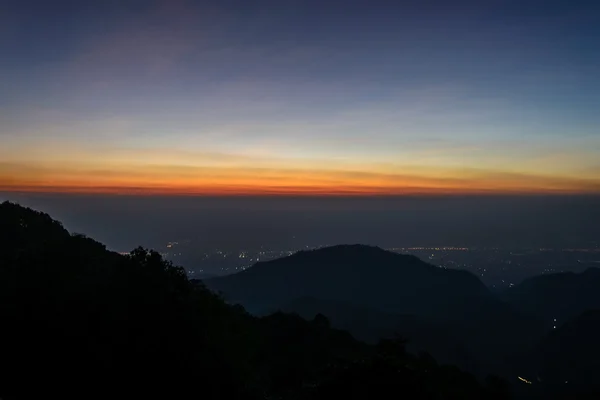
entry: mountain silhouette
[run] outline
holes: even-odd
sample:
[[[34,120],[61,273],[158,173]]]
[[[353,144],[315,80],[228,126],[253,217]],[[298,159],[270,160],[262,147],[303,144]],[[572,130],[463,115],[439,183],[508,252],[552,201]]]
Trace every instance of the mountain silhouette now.
[[[589,310],[600,309],[600,268],[590,268],[581,273],[565,272],[538,276],[527,279],[515,287],[504,292],[503,297],[506,301],[524,312],[537,317],[543,321],[546,329],[553,329]]]
[[[336,300],[376,308],[381,311],[399,314],[418,314],[445,318],[448,310],[467,309],[479,301],[490,297],[488,290],[474,275],[469,272],[439,268],[424,262],[415,256],[392,253],[376,247],[360,245],[341,245],[309,251],[302,251],[281,259],[258,263],[246,270],[236,274],[205,281],[209,287],[222,292],[228,301],[241,303],[254,312],[264,313],[303,296],[327,300]]]
[[[49,398],[72,399],[133,398],[153,398],[188,399],[191,395],[206,399],[280,399],[381,398],[389,396],[425,399],[508,399],[507,382],[492,377],[484,382],[454,366],[441,366],[430,356],[408,354],[403,340],[390,339],[371,344],[360,342],[347,332],[332,328],[328,319],[320,313],[308,321],[297,315],[278,312],[259,318],[250,315],[241,307],[228,304],[198,281],[190,282],[182,269],[165,260],[155,251],[136,247],[128,256],[110,252],[104,245],[82,235],[69,233],[62,225],[46,214],[6,202],[0,205],[0,328],[0,398],[11,400]]]
[[[324,302],[341,304],[371,310],[366,319],[371,319],[372,335],[384,331],[410,332],[413,337],[417,335],[415,321],[421,321],[418,325],[423,337],[439,337],[441,332],[449,337],[437,343],[453,343],[456,337],[461,343],[433,355],[443,357],[452,354],[462,353],[466,356],[458,364],[465,369],[477,363],[498,372],[506,372],[511,356],[532,345],[542,336],[541,325],[535,320],[496,298],[476,276],[467,271],[440,268],[424,262],[415,256],[392,253],[376,247],[360,245],[341,245],[316,250],[299,252],[281,259],[259,263],[239,273],[206,281],[206,286],[221,293],[228,302],[241,304],[250,311],[259,315],[287,307],[300,299],[312,298]],[[338,306],[336,311],[329,308],[331,315],[324,314],[334,321],[347,321],[348,310],[344,311]],[[369,333],[349,325],[340,325],[361,337],[367,337]],[[470,355],[477,355],[478,361],[474,361]],[[433,326],[438,332],[430,333]]]

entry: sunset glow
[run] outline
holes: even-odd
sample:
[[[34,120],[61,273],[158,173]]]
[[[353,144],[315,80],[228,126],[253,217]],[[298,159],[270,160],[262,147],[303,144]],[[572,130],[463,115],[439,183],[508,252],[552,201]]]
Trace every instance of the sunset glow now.
[[[214,6],[188,1],[151,1],[135,10],[104,5],[70,8],[68,14],[49,6],[39,15],[16,6],[0,15],[0,33],[15,40],[0,42],[2,83],[0,95],[0,191],[138,194],[243,195],[339,195],[600,193],[600,118],[600,82],[591,65],[599,65],[598,52],[567,25],[557,27],[543,19],[513,21],[511,10],[495,10],[505,16],[502,23],[468,17],[486,12],[485,5],[445,10],[443,23],[425,7],[387,4],[362,10],[315,3],[305,8],[271,7],[269,13],[247,19],[242,7]]]
[[[393,195],[416,194],[485,194],[596,193],[600,192],[600,183],[592,175],[586,178],[567,176],[537,175],[530,173],[491,171],[463,168],[405,167],[390,164],[352,165],[339,164],[326,168],[318,163],[280,162],[279,165],[261,166],[263,160],[245,161],[246,165],[161,165],[158,158],[155,164],[106,164],[83,162],[60,163],[56,162],[19,164],[4,163],[0,175],[0,190],[23,192],[91,193],[163,195],[171,194],[182,195]]]

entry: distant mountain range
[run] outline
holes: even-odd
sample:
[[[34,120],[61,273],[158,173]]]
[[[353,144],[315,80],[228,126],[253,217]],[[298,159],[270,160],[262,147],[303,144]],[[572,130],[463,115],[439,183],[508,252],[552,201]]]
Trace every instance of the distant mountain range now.
[[[439,359],[451,361],[471,370],[490,369],[501,371],[508,369],[510,355],[534,344],[542,334],[542,324],[499,299],[486,288],[476,276],[466,271],[446,269],[430,265],[413,256],[389,252],[376,247],[357,245],[342,245],[299,253],[280,259],[257,264],[241,273],[205,281],[208,287],[223,294],[227,301],[241,304],[253,313],[262,314],[277,310],[296,311],[301,315],[309,317],[318,311],[330,318],[336,327],[347,329],[358,337],[367,339],[383,335],[398,334],[413,342],[416,350],[426,349]]]
[[[570,329],[571,324],[562,325],[590,310],[600,309],[600,269],[591,268],[580,274],[566,273],[547,275],[531,278],[499,295],[491,293],[475,275],[465,271],[446,269],[431,265],[413,256],[388,252],[376,247],[357,245],[342,245],[297,253],[281,259],[256,264],[243,272],[205,281],[208,287],[221,293],[228,302],[241,304],[253,313],[260,315],[279,310],[296,313],[309,319],[318,314],[327,315],[334,327],[347,330],[358,338],[368,341],[398,335],[407,339],[413,352],[427,351],[443,362],[455,363],[471,371],[491,371],[515,378],[519,375],[544,375],[544,366],[553,365],[543,355],[543,348],[556,347],[557,333]]]

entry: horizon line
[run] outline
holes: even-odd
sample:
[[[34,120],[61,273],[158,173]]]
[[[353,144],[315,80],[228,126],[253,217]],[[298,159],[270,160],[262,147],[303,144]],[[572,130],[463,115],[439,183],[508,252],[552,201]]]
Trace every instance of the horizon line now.
[[[399,190],[362,191],[358,190],[305,190],[271,190],[267,189],[245,190],[206,190],[161,190],[156,188],[140,187],[132,187],[128,188],[120,187],[0,187],[0,194],[27,195],[97,196],[124,197],[182,197],[227,198],[364,198],[441,197],[561,197],[565,196],[574,197],[593,197],[600,196],[600,191],[586,191],[563,189],[524,190],[490,189],[475,188],[471,190],[424,188],[399,188]]]

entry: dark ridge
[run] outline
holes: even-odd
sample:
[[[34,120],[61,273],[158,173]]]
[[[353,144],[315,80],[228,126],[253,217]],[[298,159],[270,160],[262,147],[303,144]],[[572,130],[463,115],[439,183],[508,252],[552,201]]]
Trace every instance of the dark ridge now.
[[[291,260],[297,260],[303,262],[326,258],[336,259],[340,261],[344,260],[351,261],[358,259],[371,259],[375,257],[387,257],[407,265],[419,264],[423,262],[417,257],[413,255],[408,255],[389,252],[379,247],[359,244],[351,244],[349,245],[337,245],[311,250],[304,250],[295,253],[288,258]]]
[[[242,303],[254,311],[263,312],[291,301],[296,298],[308,296],[323,299],[337,300],[381,308],[389,312],[411,313],[416,310],[437,313],[459,301],[468,306],[466,299],[490,296],[489,292],[476,276],[466,271],[449,270],[433,266],[413,256],[394,253],[376,247],[360,245],[342,245],[297,253],[280,259],[256,264],[248,269],[234,275],[206,280],[207,286],[223,293],[228,300]]]
[[[293,268],[294,266],[301,265],[308,268],[312,265],[322,265],[327,262],[326,268],[333,269],[341,269],[355,267],[360,263],[370,263],[374,260],[378,260],[381,262],[397,263],[396,267],[407,267],[412,266],[429,267],[436,268],[433,266],[422,262],[417,256],[393,253],[380,248],[380,247],[357,244],[351,245],[338,245],[311,250],[302,250],[284,258],[255,263],[254,265],[244,271],[239,272],[235,275],[247,275],[257,273],[263,273],[270,268]],[[286,260],[285,264],[280,260]]]
[[[544,321],[547,329],[554,329],[554,326],[558,326],[590,309],[600,309],[600,268],[589,268],[581,273],[566,272],[539,276],[530,278],[513,288],[508,290],[503,294],[503,298],[512,305],[521,309],[525,312],[536,316]]]

